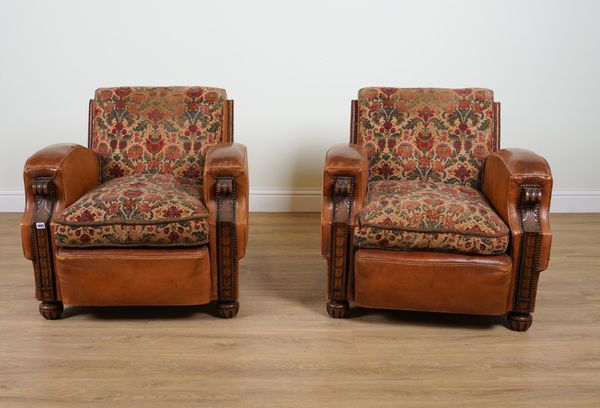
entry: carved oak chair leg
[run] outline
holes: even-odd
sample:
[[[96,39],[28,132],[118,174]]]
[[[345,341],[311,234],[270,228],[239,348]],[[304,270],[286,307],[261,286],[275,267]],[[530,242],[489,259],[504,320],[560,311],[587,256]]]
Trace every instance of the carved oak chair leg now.
[[[39,305],[39,312],[45,319],[52,320],[60,319],[64,309],[63,303],[59,301],[42,301]]]
[[[225,318],[231,318],[235,317],[238,313],[239,309],[239,301],[233,301],[229,302],[218,302],[217,307],[220,317]]]
[[[329,316],[333,318],[344,318],[349,308],[349,302],[346,300],[329,300],[326,305]]]
[[[531,313],[523,313],[509,312],[507,315],[507,320],[508,326],[511,330],[516,331],[522,332],[526,331],[531,327],[532,323],[532,317]]]

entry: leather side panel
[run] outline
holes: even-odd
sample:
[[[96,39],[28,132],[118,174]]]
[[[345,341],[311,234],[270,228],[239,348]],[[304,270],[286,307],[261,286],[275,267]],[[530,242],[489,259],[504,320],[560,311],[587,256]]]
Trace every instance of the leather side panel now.
[[[492,315],[501,315],[505,313],[511,280],[512,260],[507,254],[495,256],[474,256],[446,253],[427,252],[391,251],[368,249],[356,250],[355,263],[355,302],[361,306],[373,308]]]
[[[211,301],[210,291],[211,285],[209,253],[207,246],[191,248],[171,249],[91,249],[59,248],[56,257],[58,283],[61,289],[62,300],[66,305],[87,306],[118,306],[185,305],[204,304]]]

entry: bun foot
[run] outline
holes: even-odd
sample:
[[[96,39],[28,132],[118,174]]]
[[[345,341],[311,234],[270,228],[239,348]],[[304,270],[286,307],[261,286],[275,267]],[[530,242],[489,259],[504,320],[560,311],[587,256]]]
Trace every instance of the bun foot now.
[[[221,318],[232,318],[236,316],[239,310],[239,301],[235,301],[233,302],[218,302],[217,307],[218,311]]]
[[[532,323],[532,315],[529,313],[521,313],[509,312],[507,316],[507,320],[508,326],[511,330],[516,331],[522,332],[526,331],[531,327]]]
[[[60,319],[64,309],[62,302],[58,301],[44,301],[39,304],[39,312],[45,319],[52,320]]]
[[[344,318],[349,308],[349,302],[346,300],[329,300],[326,305],[327,311],[330,317],[335,318]]]

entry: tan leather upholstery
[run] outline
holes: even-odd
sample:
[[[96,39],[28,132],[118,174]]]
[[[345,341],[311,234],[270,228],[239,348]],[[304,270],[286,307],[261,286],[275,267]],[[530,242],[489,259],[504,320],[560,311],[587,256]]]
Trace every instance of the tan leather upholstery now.
[[[321,227],[322,234],[321,244],[323,257],[329,258],[329,248],[331,229],[332,196],[334,179],[337,176],[348,176],[354,178],[354,195],[352,213],[352,224],[355,225],[359,213],[362,207],[366,194],[368,183],[368,158],[365,150],[360,146],[356,144],[338,144],[329,149],[326,155],[322,196]]]
[[[245,254],[248,235],[248,209],[249,196],[247,151],[245,146],[237,143],[227,143],[211,147],[207,153],[204,170],[204,199],[209,212],[209,240],[211,259],[211,267],[213,278],[213,293],[216,293],[217,253],[216,237],[217,231],[217,215],[216,184],[219,177],[233,177],[235,181],[235,188],[236,210],[235,219],[237,239],[237,256],[240,260]]]
[[[30,231],[32,215],[34,208],[32,185],[33,180],[37,177],[48,177],[52,178],[56,187],[57,201],[53,211],[56,215],[90,190],[98,185],[100,181],[100,172],[99,159],[96,153],[89,149],[77,144],[54,144],[35,153],[26,161],[24,169],[24,182],[26,202],[26,206],[21,225],[21,233],[24,256],[28,259],[32,260]]]
[[[476,256],[436,252],[396,251],[369,249],[360,249],[355,252],[355,303],[364,307],[410,310],[495,315],[503,315],[506,311],[506,301],[511,281],[512,261],[507,254],[492,256]]]
[[[549,213],[553,182],[550,169],[546,160],[533,152],[524,149],[512,148],[499,150],[487,158],[484,170],[483,191],[494,208],[510,228],[512,237],[512,253],[516,253],[520,244],[520,238],[522,234],[518,208],[520,196],[520,186],[539,184],[542,188],[542,194],[539,209],[539,217],[542,236],[542,241],[539,268],[540,272],[548,268],[552,238],[549,220]]]
[[[187,305],[204,304],[211,301],[211,279],[207,246],[177,249],[155,248],[131,249],[113,248],[99,249],[59,248],[57,255],[57,273],[62,296],[62,301],[66,304],[84,306],[135,306],[158,305]]]

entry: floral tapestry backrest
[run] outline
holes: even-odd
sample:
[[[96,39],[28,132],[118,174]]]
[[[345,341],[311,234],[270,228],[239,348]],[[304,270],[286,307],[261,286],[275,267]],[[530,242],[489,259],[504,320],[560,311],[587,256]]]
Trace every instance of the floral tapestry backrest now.
[[[223,123],[226,94],[224,89],[201,87],[133,87],[129,88],[102,88],[97,90],[90,106],[89,146],[101,156],[101,174],[102,182],[133,174],[169,174],[190,179],[197,184],[202,184],[204,159],[208,148],[223,141]]]
[[[481,183],[481,171],[484,159],[498,148],[499,139],[497,125],[500,105],[493,102],[493,92],[486,89],[430,89],[364,88],[359,90],[356,133],[356,142],[367,149],[370,162],[370,180],[386,180],[390,179],[431,181],[465,185],[480,189]]]

